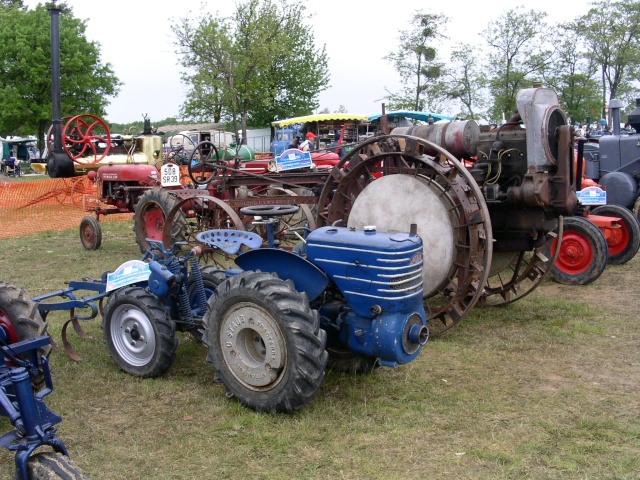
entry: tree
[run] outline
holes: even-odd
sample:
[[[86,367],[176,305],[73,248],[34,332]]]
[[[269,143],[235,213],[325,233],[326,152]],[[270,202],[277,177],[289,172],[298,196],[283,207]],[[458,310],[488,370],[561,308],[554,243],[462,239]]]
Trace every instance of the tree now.
[[[640,3],[635,0],[622,0],[614,3],[609,0],[602,0],[576,21],[574,29],[585,40],[587,47],[586,56],[596,64],[600,66],[600,75],[602,118],[606,118],[606,106],[611,98],[617,98],[630,100],[634,92],[632,83],[640,77]]]
[[[478,70],[478,60],[473,53],[473,49],[470,45],[464,44],[452,52],[450,62],[452,66],[447,73],[449,80],[447,84],[447,96],[460,102],[462,109],[456,116],[472,120],[477,120],[481,117],[478,109],[483,110],[487,105],[487,100],[486,91],[487,81],[482,71]]]
[[[443,80],[444,66],[437,58],[437,51],[434,46],[442,39],[446,38],[441,32],[448,21],[448,17],[440,14],[425,14],[416,10],[411,19],[412,30],[400,30],[399,42],[402,48],[397,52],[392,52],[383,58],[393,64],[402,80],[403,88],[397,93],[391,92],[385,87],[390,109],[410,109],[419,111],[441,107],[444,98],[443,94],[445,87]]]
[[[585,123],[588,117],[594,119],[599,118],[601,106],[597,76],[598,66],[591,60],[585,56],[585,51],[582,42],[583,37],[579,34],[574,23],[560,26],[559,34],[554,38],[555,52],[553,60],[542,73],[542,77],[546,85],[552,88],[557,92],[562,107],[574,123]]]
[[[50,43],[50,14],[44,5],[40,4],[33,10],[22,10],[18,8],[0,8],[0,67],[0,131],[15,135],[27,135],[37,132],[40,152],[43,148],[42,141],[52,119],[52,109]],[[63,12],[60,17],[60,39],[61,109],[63,117],[86,113],[104,116],[105,108],[109,103],[107,97],[117,94],[120,83],[108,64],[102,64],[99,45],[85,38],[85,21],[73,17],[71,9],[62,4]]]
[[[264,126],[275,119],[309,114],[318,107],[318,94],[329,86],[327,59],[325,48],[316,49],[313,34],[303,23],[307,18],[304,5],[289,5],[286,0],[276,3],[271,0],[248,0],[237,6],[234,14],[228,18],[217,18],[207,14],[197,19],[183,18],[173,29],[182,65],[190,72],[183,74],[183,80],[190,86],[189,99],[183,106],[183,114],[195,116],[200,119],[231,120],[234,125],[234,132],[238,130],[237,121],[241,122],[244,137],[248,125]]]
[[[510,118],[517,109],[516,100],[517,92],[521,89],[531,87],[534,80],[540,80],[536,76],[543,70],[551,57],[552,51],[546,48],[545,41],[547,37],[547,27],[544,21],[547,13],[531,10],[521,14],[516,9],[508,11],[482,33],[491,49],[489,53],[489,85],[490,91],[494,98],[494,104],[490,111],[491,116],[496,121],[503,117]]]

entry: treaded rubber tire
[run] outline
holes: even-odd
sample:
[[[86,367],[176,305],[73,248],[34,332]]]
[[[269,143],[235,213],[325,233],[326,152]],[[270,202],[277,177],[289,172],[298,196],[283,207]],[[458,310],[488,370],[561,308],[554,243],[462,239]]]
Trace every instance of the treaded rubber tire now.
[[[102,234],[101,227],[97,219],[91,216],[86,216],[81,220],[80,227],[80,239],[81,243],[86,250],[96,250],[100,248],[102,239]]]
[[[291,281],[285,281],[270,273],[247,271],[232,277],[220,284],[215,295],[208,300],[209,307],[204,319],[205,327],[204,341],[208,348],[207,361],[216,370],[216,379],[225,385],[229,396],[235,396],[243,405],[260,412],[290,412],[299,409],[309,402],[323,382],[328,355],[325,350],[326,332],[320,329],[318,313],[310,308],[307,295],[296,291]]]
[[[551,279],[559,283],[569,285],[587,285],[598,279],[606,267],[608,259],[608,247],[604,236],[600,229],[583,217],[563,217],[563,235],[560,253],[549,274]],[[565,253],[568,248],[574,249],[578,253],[571,257]],[[553,255],[558,242],[554,241],[550,246],[551,252],[548,254]]]
[[[48,324],[42,320],[38,310],[37,305],[31,298],[24,289],[19,288],[11,283],[0,281],[0,316],[9,320],[19,341],[47,335],[47,330]],[[39,364],[40,375],[32,379],[31,383],[35,390],[40,390],[44,385],[44,378],[40,364]],[[52,349],[50,344],[39,349],[39,357],[44,356],[48,358]]]
[[[111,355],[122,370],[132,375],[144,378],[161,376],[171,367],[175,359],[178,342],[175,323],[170,319],[162,301],[142,287],[125,287],[111,294],[104,309],[102,326],[104,337],[104,342],[108,347]],[[153,345],[148,344],[153,341]]]
[[[28,458],[27,465],[27,471],[29,480],[88,480],[89,476],[68,457],[60,453],[52,452],[40,452]]]
[[[636,254],[640,247],[640,225],[637,219],[629,209],[618,205],[603,205],[595,208],[591,211],[594,215],[598,215],[618,217],[621,219],[622,238],[619,245],[612,244],[608,242],[609,264],[624,264],[631,260]]]
[[[142,253],[145,253],[149,245],[145,238],[151,238],[155,240],[162,240],[162,234],[164,221],[174,207],[178,204],[178,200],[170,194],[168,190],[161,188],[152,188],[141,195],[134,208],[134,223],[133,228],[136,238],[136,242],[139,246]],[[186,219],[184,212],[177,212],[171,230],[171,237],[172,243],[179,241],[185,241]],[[163,217],[156,216],[156,224],[149,230],[145,219],[149,214],[153,215],[154,210],[158,208],[162,209]],[[165,245],[165,249],[169,249],[172,245]]]

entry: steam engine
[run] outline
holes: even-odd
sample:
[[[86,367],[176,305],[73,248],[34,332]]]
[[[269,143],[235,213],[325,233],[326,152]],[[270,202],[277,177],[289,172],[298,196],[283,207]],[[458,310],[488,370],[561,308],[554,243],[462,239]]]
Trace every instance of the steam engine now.
[[[416,136],[441,146],[458,158],[464,159],[470,172],[482,191],[490,214],[494,240],[493,252],[526,251],[544,244],[547,233],[555,228],[558,215],[572,215],[577,210],[573,171],[573,141],[571,128],[567,123],[566,114],[559,108],[557,95],[553,90],[544,88],[533,88],[520,91],[517,99],[518,111],[508,122],[500,126],[480,128],[475,121],[465,121],[397,128],[392,133]],[[426,151],[430,155],[437,155],[436,151]]]

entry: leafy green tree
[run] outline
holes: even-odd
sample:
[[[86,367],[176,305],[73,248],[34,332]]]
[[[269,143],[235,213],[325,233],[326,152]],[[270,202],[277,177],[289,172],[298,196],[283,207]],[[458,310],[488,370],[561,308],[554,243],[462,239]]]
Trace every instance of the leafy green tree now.
[[[44,5],[39,4],[34,10],[0,7],[0,114],[0,132],[13,135],[27,135],[36,132],[41,152],[43,138],[52,121],[50,38],[50,13]],[[60,39],[61,109],[63,117],[87,113],[103,116],[110,96],[116,95],[120,84],[109,65],[101,62],[99,44],[87,40],[85,36],[86,22],[73,17],[71,9],[62,4],[63,12],[60,16]]]
[[[546,46],[545,42],[548,35],[545,21],[546,13],[532,10],[521,13],[514,9],[506,12],[494,22],[482,33],[490,48],[488,65],[489,85],[494,104],[489,112],[495,121],[503,117],[510,118],[517,109],[516,100],[517,92],[524,88],[529,88],[538,75],[544,70],[552,55],[552,51]]]
[[[446,98],[444,94],[446,87],[444,80],[444,64],[438,60],[435,45],[445,37],[442,33],[449,19],[445,16],[440,14],[425,14],[420,11],[416,11],[411,18],[411,29],[400,31],[399,39],[400,49],[396,52],[390,53],[383,58],[393,64],[401,79],[403,86],[399,92],[391,92],[386,87],[388,106],[391,110],[408,109],[419,111],[441,109]]]
[[[486,108],[488,103],[486,94],[487,80],[478,64],[479,60],[474,54],[474,50],[469,44],[464,44],[451,53],[450,62],[451,66],[447,73],[448,80],[447,85],[447,96],[460,102],[462,108],[455,116],[471,120],[476,120],[480,119],[482,110]]]
[[[594,62],[585,56],[585,51],[582,42],[583,37],[579,34],[574,24],[570,23],[562,26],[554,40],[555,48],[554,58],[542,73],[544,83],[555,90],[558,94],[561,105],[574,123],[586,123],[587,118],[595,119],[600,117],[601,103],[597,78],[598,67]]]
[[[308,18],[303,5],[289,5],[286,0],[279,2],[268,0],[248,0],[237,5],[235,13],[229,18],[206,15],[196,19],[184,18],[173,28],[182,66],[189,70],[182,78],[190,87],[187,102],[183,105],[182,114],[204,120],[231,121],[236,132],[240,121],[244,137],[248,126],[264,126],[275,119],[308,114],[318,108],[318,94],[330,86],[325,46],[317,50],[311,29],[303,24]]]
[[[577,34],[583,38],[587,47],[586,56],[600,67],[600,79],[602,114],[602,118],[606,118],[606,107],[609,99],[616,98],[630,100],[636,94],[633,84],[640,76],[640,3],[636,0],[623,0],[615,2],[608,0],[603,0],[594,4],[587,14],[581,17],[575,22],[574,29]]]

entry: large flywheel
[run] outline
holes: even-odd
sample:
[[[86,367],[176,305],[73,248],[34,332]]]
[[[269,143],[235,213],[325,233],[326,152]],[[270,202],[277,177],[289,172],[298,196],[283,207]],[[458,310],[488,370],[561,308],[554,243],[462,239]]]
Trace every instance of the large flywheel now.
[[[481,297],[488,278],[492,255],[492,232],[489,214],[482,192],[463,164],[444,149],[426,140],[406,135],[388,135],[371,139],[358,145],[341,161],[324,187],[319,200],[318,226],[338,224],[356,228],[374,224],[379,231],[408,231],[413,222],[424,243],[424,263],[425,307],[430,320],[429,327],[433,337],[456,325]],[[425,154],[426,150],[437,152],[435,156]]]

